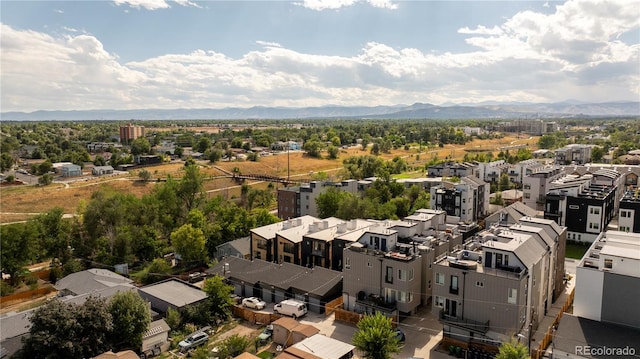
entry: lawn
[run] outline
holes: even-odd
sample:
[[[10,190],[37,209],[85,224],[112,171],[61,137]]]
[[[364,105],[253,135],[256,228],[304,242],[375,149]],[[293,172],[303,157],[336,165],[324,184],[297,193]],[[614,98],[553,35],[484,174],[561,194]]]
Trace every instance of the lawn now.
[[[572,243],[567,243],[566,246],[566,251],[565,258],[580,259],[581,259],[586,252],[589,247],[588,245],[584,245]]]

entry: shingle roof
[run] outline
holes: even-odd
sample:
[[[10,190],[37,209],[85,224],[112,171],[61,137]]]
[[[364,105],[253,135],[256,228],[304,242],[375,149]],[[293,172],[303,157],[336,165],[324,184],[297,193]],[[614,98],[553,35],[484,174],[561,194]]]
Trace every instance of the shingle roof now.
[[[259,282],[285,290],[296,289],[302,292],[323,296],[342,281],[342,273],[321,267],[309,268],[289,263],[276,264],[256,259],[252,261],[240,258],[232,257],[234,258],[226,258],[224,262],[229,264],[228,268],[228,272],[224,272],[224,263],[218,263],[212,268],[207,271],[207,273],[221,275],[225,274],[228,278],[232,278],[239,282],[251,283],[254,284]]]
[[[79,272],[73,273],[59,280],[54,287],[58,290],[67,290],[77,295],[88,293],[105,289],[109,287],[113,287],[123,285],[130,285],[132,280],[111,271],[104,269],[99,269],[95,268]]]

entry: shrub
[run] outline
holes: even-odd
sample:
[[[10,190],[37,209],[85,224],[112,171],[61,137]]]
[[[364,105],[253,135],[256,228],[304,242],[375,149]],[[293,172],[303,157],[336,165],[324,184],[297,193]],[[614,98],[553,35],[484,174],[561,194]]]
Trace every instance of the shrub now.
[[[10,285],[3,280],[0,280],[0,296],[4,296],[12,294],[15,290],[15,288]]]

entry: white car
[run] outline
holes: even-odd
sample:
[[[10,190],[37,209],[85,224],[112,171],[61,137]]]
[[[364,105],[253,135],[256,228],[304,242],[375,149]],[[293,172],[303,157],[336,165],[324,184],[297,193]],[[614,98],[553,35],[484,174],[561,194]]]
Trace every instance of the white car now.
[[[179,347],[182,352],[195,348],[208,342],[209,336],[204,332],[196,332],[183,340],[183,341],[179,342]]]
[[[265,308],[266,307],[266,303],[258,298],[254,297],[247,297],[249,298],[244,298],[242,301],[243,306],[254,309],[261,310]]]

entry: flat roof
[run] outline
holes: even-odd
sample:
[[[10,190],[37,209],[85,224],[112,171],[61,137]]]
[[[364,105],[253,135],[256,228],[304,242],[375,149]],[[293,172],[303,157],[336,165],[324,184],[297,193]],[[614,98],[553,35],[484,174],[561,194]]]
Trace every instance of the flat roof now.
[[[201,301],[207,297],[206,293],[200,289],[187,283],[175,279],[171,279],[166,281],[161,282],[144,287],[139,288],[139,291],[160,299],[176,307],[181,307]]]
[[[637,338],[640,338],[640,330],[634,328],[612,324],[600,322],[576,316],[568,313],[564,313],[559,324],[553,340],[554,343],[553,347],[566,353],[576,354],[576,347],[583,347],[587,345],[594,349],[606,347],[609,348],[635,348],[635,353],[640,353],[640,343]],[[616,355],[589,355],[583,354],[582,357],[591,358],[614,357]]]

